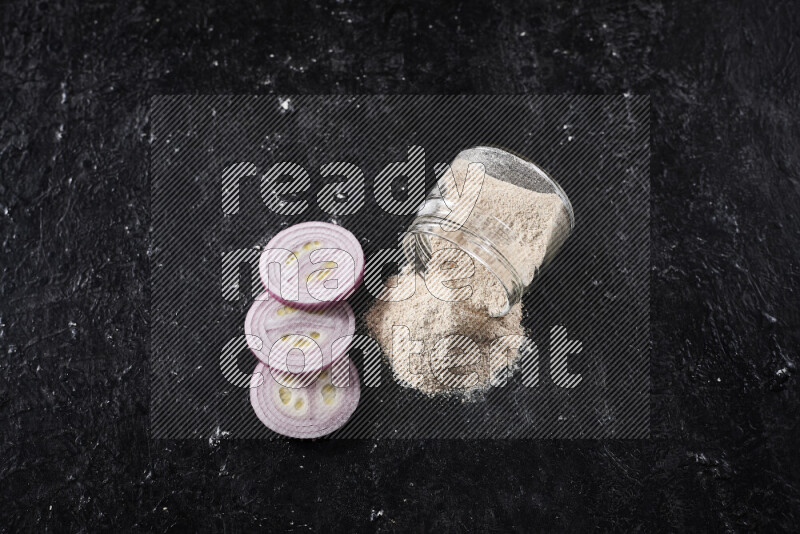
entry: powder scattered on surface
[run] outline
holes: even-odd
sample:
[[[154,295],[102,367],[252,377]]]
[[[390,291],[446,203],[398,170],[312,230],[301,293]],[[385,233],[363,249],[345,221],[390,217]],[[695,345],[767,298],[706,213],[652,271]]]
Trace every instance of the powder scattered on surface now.
[[[414,294],[405,300],[389,302],[378,298],[365,317],[371,336],[377,339],[400,383],[429,395],[456,394],[469,398],[488,388],[494,377],[515,364],[525,331],[521,324],[522,304],[517,302],[504,317],[490,317],[489,310],[500,308],[506,301],[505,291],[499,280],[478,261],[471,262],[465,253],[456,249],[435,254],[434,259],[442,257],[444,261],[430,263],[424,276],[408,267],[399,275],[390,278],[386,287],[414,283]],[[502,252],[517,266],[524,283],[528,284],[543,261],[548,247],[568,223],[568,215],[560,198],[555,194],[541,194],[501,181],[486,174],[478,200],[467,225],[489,214],[502,221],[498,230],[510,235]],[[408,330],[403,342],[393,346],[393,326],[406,326]],[[434,251],[454,248],[455,244],[433,237],[430,242]],[[458,160],[451,165],[456,176],[465,176],[466,165]],[[459,302],[445,300],[448,292],[464,291]],[[459,232],[450,232],[448,238],[459,244]],[[447,338],[453,335],[471,339]]]
[[[522,307],[518,303],[506,316],[498,318],[489,317],[483,305],[473,299],[463,302],[444,302],[429,293],[424,279],[418,274],[408,273],[399,276],[414,277],[416,286],[415,291],[411,298],[397,302],[385,302],[378,299],[367,315],[367,326],[372,336],[378,340],[391,365],[396,377],[405,385],[415,388],[427,394],[432,394],[486,387],[492,372],[496,372],[513,362],[495,362],[495,368],[489,368],[488,349],[495,338],[510,334],[525,335],[521,325]],[[440,359],[434,360],[433,349],[441,339],[454,334],[465,336],[476,342],[478,350],[473,350],[442,367]],[[417,340],[423,343],[423,354],[413,354],[409,345],[392,350],[393,326],[407,326],[410,340]],[[470,282],[473,287],[479,287],[495,277],[479,266]],[[515,350],[511,350],[512,361],[516,357]],[[390,285],[398,281],[391,280]]]

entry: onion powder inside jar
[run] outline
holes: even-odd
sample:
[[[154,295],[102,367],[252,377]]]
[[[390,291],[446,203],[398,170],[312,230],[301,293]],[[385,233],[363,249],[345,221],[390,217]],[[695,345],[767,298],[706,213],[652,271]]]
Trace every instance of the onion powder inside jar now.
[[[436,247],[432,243],[442,240],[467,253],[497,279],[502,294],[486,305],[491,317],[505,316],[519,300],[542,268],[550,262],[574,228],[575,221],[572,206],[563,189],[544,171],[536,165],[507,151],[495,147],[480,146],[460,152],[429,193],[404,237],[403,246],[407,260],[424,276]]]

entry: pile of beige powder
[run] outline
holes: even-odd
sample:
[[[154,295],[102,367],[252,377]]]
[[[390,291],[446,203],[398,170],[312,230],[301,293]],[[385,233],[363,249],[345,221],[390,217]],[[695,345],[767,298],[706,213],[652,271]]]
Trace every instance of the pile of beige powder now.
[[[525,332],[521,324],[523,304],[517,303],[504,317],[490,317],[489,310],[496,309],[506,302],[505,292],[500,281],[480,263],[458,250],[442,251],[433,257],[443,257],[448,268],[440,274],[428,264],[428,273],[414,273],[410,266],[386,285],[391,288],[414,279],[415,291],[409,299],[390,302],[378,299],[366,315],[366,323],[371,336],[377,339],[391,366],[395,376],[402,385],[414,388],[428,395],[462,395],[466,398],[475,397],[475,393],[486,390],[494,378],[507,369],[514,367]],[[529,283],[544,260],[547,249],[567,227],[569,216],[560,197],[555,194],[541,194],[494,178],[486,174],[472,214],[492,215],[506,224],[517,237],[515,245],[505,252],[519,257],[513,260],[526,268],[519,274],[525,284]],[[459,302],[441,300],[441,285],[447,288],[467,286]],[[393,348],[393,326],[404,326],[408,328],[407,342]],[[466,176],[467,162],[456,160],[451,167],[455,177]],[[452,248],[453,244],[437,238],[430,238],[433,251]]]

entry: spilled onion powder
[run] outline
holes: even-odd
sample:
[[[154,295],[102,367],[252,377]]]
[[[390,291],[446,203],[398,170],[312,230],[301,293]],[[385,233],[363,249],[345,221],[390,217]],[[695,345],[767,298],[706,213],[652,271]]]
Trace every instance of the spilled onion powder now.
[[[442,253],[453,259],[446,271],[431,270],[430,263],[424,277],[407,267],[405,271],[389,280],[388,288],[413,281],[415,290],[409,298],[391,302],[378,299],[366,314],[366,323],[371,336],[377,339],[391,366],[395,376],[402,385],[414,388],[428,395],[455,394],[472,397],[474,393],[487,389],[495,375],[515,365],[525,331],[521,324],[522,304],[517,302],[504,317],[490,317],[488,310],[495,309],[506,301],[504,290],[498,279],[477,261],[472,262],[464,252],[456,250]],[[519,244],[514,251],[528,271],[519,274],[527,284],[532,279],[556,233],[567,224],[568,214],[560,197],[555,194],[543,194],[510,184],[486,175],[473,212],[490,214],[505,222],[518,237]],[[468,286],[461,301],[453,302],[441,299],[441,285],[451,289]],[[393,326],[404,326],[408,328],[406,336],[397,338],[399,346],[393,346]],[[433,251],[454,247],[450,242],[431,237]],[[464,176],[466,164],[457,160],[452,169],[458,171],[460,165]],[[459,256],[468,260],[466,266],[458,262]]]

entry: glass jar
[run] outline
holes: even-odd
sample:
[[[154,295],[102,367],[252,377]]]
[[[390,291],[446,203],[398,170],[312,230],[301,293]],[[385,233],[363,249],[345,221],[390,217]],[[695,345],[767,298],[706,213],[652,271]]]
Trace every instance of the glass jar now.
[[[505,150],[486,146],[481,146],[461,151],[449,166],[453,173],[450,180],[445,180],[446,173],[430,191],[403,239],[403,248],[407,260],[414,263],[416,269],[424,277],[433,252],[431,238],[439,238],[466,252],[497,278],[505,293],[505,304],[498,308],[488,310],[491,317],[504,316],[517,304],[538,273],[550,262],[574,228],[574,213],[566,193],[548,174],[536,165]],[[481,169],[468,164],[482,163],[485,176],[478,199],[465,222],[456,229],[448,217],[451,212],[452,200],[460,194],[452,189],[461,171],[461,176],[466,175],[466,169]],[[536,193],[555,196],[541,197],[547,203],[548,225],[541,227],[541,234],[536,234],[537,214],[532,212],[530,217],[516,215],[512,218],[506,206],[510,195],[517,196],[517,202],[532,196],[498,183],[489,184],[489,178]]]

